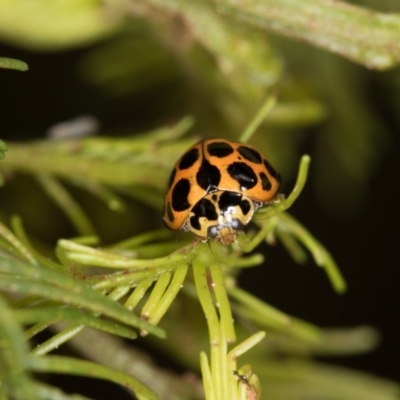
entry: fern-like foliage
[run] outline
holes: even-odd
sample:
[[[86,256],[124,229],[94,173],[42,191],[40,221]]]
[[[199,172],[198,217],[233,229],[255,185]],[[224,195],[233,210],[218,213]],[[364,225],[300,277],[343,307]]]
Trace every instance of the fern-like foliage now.
[[[61,373],[106,379],[125,386],[140,399],[260,399],[262,390],[271,400],[285,398],[288,388],[301,384],[305,398],[313,398],[317,386],[319,399],[331,399],[329,388],[336,385],[338,399],[368,399],[360,380],[371,379],[354,372],[346,372],[346,385],[342,384],[344,371],[321,365],[308,357],[314,354],[345,354],[369,350],[377,340],[374,331],[365,326],[351,330],[325,331],[274,308],[239,287],[236,277],[238,269],[262,265],[263,255],[252,251],[262,242],[280,240],[296,261],[303,262],[308,250],[318,265],[324,268],[337,292],[345,291],[345,283],[328,251],[297,221],[285,211],[296,199],[305,184],[310,160],[307,155],[302,158],[295,188],[288,198],[279,197],[274,204],[256,213],[254,229],[240,235],[237,242],[230,246],[211,241],[205,243],[184,237],[178,240],[164,229],[147,232],[103,248],[86,213],[64,185],[64,181],[94,193],[112,209],[123,209],[122,194],[142,200],[136,188],[161,196],[161,183],[166,180],[167,168],[196,138],[181,138],[192,122],[187,117],[175,126],[124,139],[91,138],[62,141],[42,141],[20,144],[10,143],[7,157],[1,162],[0,169],[6,177],[22,171],[36,177],[38,183],[70,219],[80,236],[72,239],[59,239],[52,258],[43,256],[32,244],[18,215],[11,218],[11,228],[0,224],[1,352],[1,399],[82,399],[77,395],[68,395],[39,379],[37,373]],[[203,384],[198,380],[188,380],[177,386],[175,377],[156,367],[141,352],[126,348],[121,339],[134,340],[138,335],[165,339],[170,352],[178,351],[187,368],[201,371]],[[393,399],[398,387],[373,378],[373,389],[380,399]],[[57,354],[57,348],[67,343],[85,355],[87,360]],[[36,343],[36,336],[47,328],[53,333],[49,339]],[[193,320],[185,315],[190,309],[195,314],[201,307],[205,318]],[[152,205],[159,210],[161,201],[154,195]],[[250,351],[245,364],[241,362],[243,354]],[[182,340],[188,340],[192,345],[181,347]],[[274,378],[274,370],[279,371],[280,379]],[[147,369],[135,367],[143,363],[147,364]],[[258,345],[257,353],[249,350]]]

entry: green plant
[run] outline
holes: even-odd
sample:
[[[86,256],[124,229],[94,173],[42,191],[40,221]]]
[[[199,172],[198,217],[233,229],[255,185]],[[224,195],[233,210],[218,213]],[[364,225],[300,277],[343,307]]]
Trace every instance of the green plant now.
[[[25,231],[21,217],[1,212],[0,235],[0,399],[85,399],[80,395],[64,393],[40,375],[58,373],[110,380],[131,390],[138,399],[246,399],[393,400],[399,397],[399,385],[365,374],[315,361],[314,356],[358,354],[374,348],[378,338],[373,328],[363,326],[350,329],[323,329],[282,312],[240,288],[238,276],[241,269],[263,265],[264,259],[257,246],[279,241],[295,261],[303,264],[310,253],[317,266],[324,268],[336,292],[344,293],[346,285],[329,252],[302,224],[286,212],[300,194],[307,177],[310,157],[302,157],[295,187],[287,199],[280,197],[276,203],[257,212],[252,226],[230,247],[212,241],[202,243],[190,236],[172,234],[164,229],[148,230],[111,245],[104,245],[84,205],[74,196],[77,188],[95,196],[114,212],[127,210],[126,199],[133,199],[160,213],[169,170],[177,158],[199,138],[187,133],[195,121],[188,116],[177,123],[140,134],[117,138],[103,136],[17,143],[0,141],[0,171],[6,183],[15,175],[29,175],[66,215],[76,231],[77,238],[59,238],[54,250]],[[239,140],[247,142],[259,126],[257,140],[262,148],[268,140],[278,160],[285,150],[288,165],[297,159],[295,137],[284,147],[279,133],[322,122],[331,108],[296,83],[285,83],[284,62],[262,31],[267,29],[320,46],[369,67],[382,69],[398,64],[398,16],[369,11],[337,1],[270,1],[268,7],[260,1],[145,1],[133,4],[123,1],[98,2],[91,0],[80,2],[65,1],[62,8],[40,2],[22,1],[18,4],[26,10],[36,7],[26,27],[12,2],[0,2],[0,34],[11,43],[34,49],[56,50],[84,45],[109,36],[109,40],[85,53],[79,69],[84,78],[111,94],[142,93],[177,77],[177,64],[198,95],[191,105],[197,112],[196,122],[204,129],[203,115],[213,115],[211,130],[237,134],[267,92],[280,91],[279,102],[271,95]],[[171,356],[187,371],[195,371],[194,378],[170,373],[152,363],[143,351],[126,345],[122,339],[133,340],[144,335],[149,346]],[[351,170],[364,171],[372,158],[367,146],[343,146],[338,158]],[[26,64],[7,58],[0,58],[0,67],[27,70]],[[66,343],[86,360],[56,352]],[[354,139],[357,132],[347,127],[348,137]],[[39,334],[50,330],[50,337],[43,340]],[[129,22],[123,24],[121,16],[130,16]],[[131,223],[140,225],[140,214]],[[37,17],[47,16],[47,24]],[[268,112],[268,125],[262,124]],[[358,159],[351,150],[363,155]]]
[[[59,179],[93,190],[111,206],[115,207],[120,201],[115,193],[142,182],[136,182],[142,175],[133,175],[134,182],[107,181],[109,175],[123,177],[122,168],[144,168],[146,177],[155,177],[158,169],[159,153],[168,154],[187,145],[187,140],[178,138],[187,130],[189,120],[185,119],[174,127],[148,133],[142,138],[129,138],[124,141],[100,138],[80,139],[60,143],[43,141],[27,145],[9,144],[9,151],[14,156],[3,161],[2,168],[6,173],[14,169],[34,170],[38,182],[64,211],[81,234],[86,235],[73,240],[59,239],[54,259],[45,258],[33,247],[24,231],[21,220],[16,216],[11,219],[12,232],[1,224],[1,287],[5,296],[2,303],[3,313],[3,398],[27,398],[27,393],[37,399],[50,397],[57,389],[34,380],[29,372],[60,372],[108,379],[127,386],[141,399],[158,398],[157,394],[134,377],[97,363],[49,354],[88,327],[117,336],[136,339],[136,331],[164,338],[168,331],[156,327],[175,301],[182,287],[183,296],[200,301],[208,327],[209,357],[204,349],[199,353],[206,399],[237,399],[260,398],[262,384],[254,365],[238,363],[238,358],[264,339],[266,333],[285,337],[289,342],[287,350],[292,346],[305,346],[310,353],[324,344],[329,349],[329,335],[316,327],[285,314],[264,303],[238,287],[233,270],[260,265],[264,261],[261,254],[245,255],[263,241],[281,240],[295,260],[302,262],[305,255],[300,243],[311,252],[317,265],[325,268],[336,290],[343,293],[345,284],[329,253],[308,231],[284,211],[294,202],[305,184],[309,161],[308,155],[303,157],[295,189],[287,199],[281,198],[274,204],[259,211],[255,219],[258,229],[239,236],[237,244],[228,247],[212,241],[203,244],[197,240],[177,242],[164,230],[145,233],[103,249],[93,247],[99,244],[83,211],[67,192]],[[237,327],[233,324],[232,306],[237,319],[246,319],[265,331],[256,332],[247,337],[241,332],[239,346],[237,342]],[[31,351],[25,341],[51,326],[58,332]],[[367,348],[371,339],[369,330],[361,329],[357,334]],[[174,391],[172,398],[195,398],[194,389],[186,394]],[[27,159],[23,152],[34,154],[34,167],[18,161]],[[269,100],[261,111],[264,115],[272,106]],[[19,324],[32,325],[25,332]],[[158,151],[142,152],[151,146]],[[159,393],[160,398],[167,398],[167,393]],[[250,135],[252,131],[247,131],[242,139]],[[352,351],[344,344],[344,351]],[[364,395],[360,387],[359,399]],[[340,398],[347,398],[345,390]],[[156,184],[160,179],[149,179]],[[189,269],[193,279],[187,276]]]

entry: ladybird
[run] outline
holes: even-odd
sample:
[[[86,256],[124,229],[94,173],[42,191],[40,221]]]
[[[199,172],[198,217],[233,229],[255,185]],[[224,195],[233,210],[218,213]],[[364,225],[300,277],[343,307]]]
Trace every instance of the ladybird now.
[[[167,227],[172,230],[182,229],[186,231],[191,231],[205,240],[212,236],[225,244],[230,244],[235,240],[237,232],[250,222],[255,211],[259,208],[271,202],[278,194],[280,187],[280,176],[265,158],[254,147],[241,143],[218,138],[202,140],[193,146],[177,161],[171,174],[168,189],[165,196],[164,221]]]

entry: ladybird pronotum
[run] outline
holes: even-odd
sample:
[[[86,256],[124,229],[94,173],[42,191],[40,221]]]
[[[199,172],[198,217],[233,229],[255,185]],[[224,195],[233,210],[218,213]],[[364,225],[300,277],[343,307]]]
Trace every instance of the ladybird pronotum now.
[[[204,239],[214,237],[224,243],[231,243],[235,240],[236,234],[245,225],[249,223],[254,213],[258,208],[268,204],[276,197],[280,188],[280,176],[265,158],[253,147],[242,143],[219,139],[207,139],[199,142],[193,146],[177,161],[171,174],[168,189],[165,198],[164,221],[167,227],[173,230],[183,229],[191,231]]]

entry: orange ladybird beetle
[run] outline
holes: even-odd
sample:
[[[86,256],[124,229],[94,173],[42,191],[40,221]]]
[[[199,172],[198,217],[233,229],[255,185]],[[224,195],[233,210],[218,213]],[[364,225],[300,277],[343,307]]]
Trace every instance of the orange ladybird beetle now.
[[[254,147],[241,143],[218,138],[202,140],[193,146],[179,159],[175,165],[170,178],[168,190],[165,196],[164,221],[167,227],[173,230],[182,229],[186,231],[191,231],[205,240],[212,236],[225,244],[230,244],[235,240],[237,232],[249,223],[255,211],[259,208],[271,202],[277,195],[280,188],[280,176],[264,157]]]

